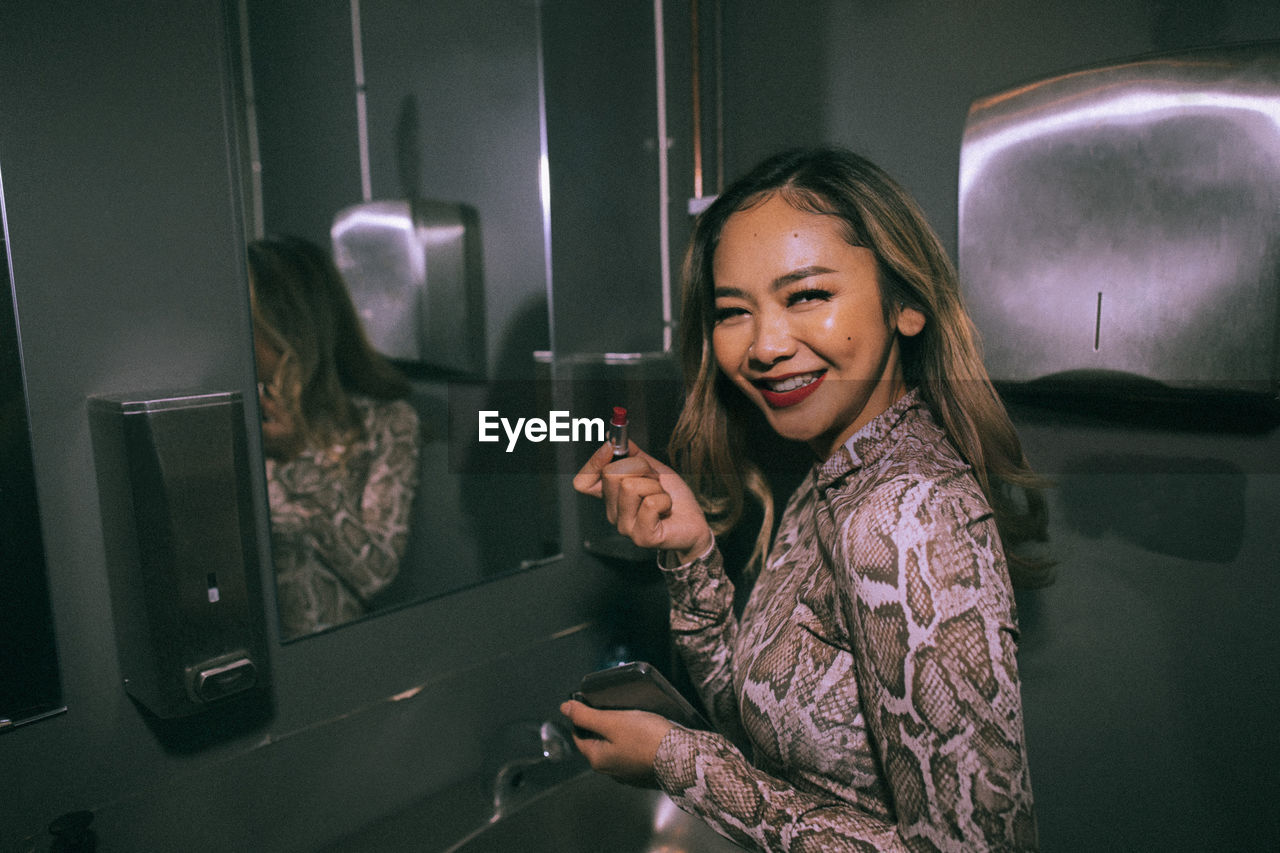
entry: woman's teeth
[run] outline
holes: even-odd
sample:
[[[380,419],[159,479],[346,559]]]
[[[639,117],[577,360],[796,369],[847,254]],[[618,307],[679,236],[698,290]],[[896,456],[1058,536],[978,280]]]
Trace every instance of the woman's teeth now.
[[[811,383],[821,376],[821,372],[813,372],[811,373],[801,374],[774,381],[764,380],[762,384],[770,390],[776,393],[782,393],[797,389]]]

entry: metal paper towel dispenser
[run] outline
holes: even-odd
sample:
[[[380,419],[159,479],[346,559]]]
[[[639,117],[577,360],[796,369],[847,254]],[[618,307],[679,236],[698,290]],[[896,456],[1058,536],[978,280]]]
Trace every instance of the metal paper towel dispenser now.
[[[972,104],[963,137],[960,168],[958,265],[968,307],[982,335],[988,369],[995,380],[1024,381],[1059,376],[1092,379],[1105,375],[1138,378],[1172,389],[1277,394],[1280,376],[1280,43],[1271,42],[1160,55],[1066,73],[983,98]]]
[[[170,718],[195,714],[226,698],[265,685],[267,656],[243,402],[239,392],[155,395],[121,395],[90,398],[89,408],[119,661],[127,693],[159,717]]]
[[[334,259],[346,282],[369,339],[375,348],[391,358],[427,364],[472,376],[484,375],[486,356],[483,280],[478,218],[473,210],[465,205],[421,199],[367,202],[341,210],[330,227]]]

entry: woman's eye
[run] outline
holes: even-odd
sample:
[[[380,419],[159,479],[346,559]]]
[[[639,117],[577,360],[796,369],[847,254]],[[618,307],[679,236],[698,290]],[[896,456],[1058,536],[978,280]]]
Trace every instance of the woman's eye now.
[[[826,301],[831,297],[831,293],[826,290],[814,288],[809,288],[794,292],[788,296],[787,301],[788,305],[794,305],[817,301]]]
[[[715,323],[720,323],[727,320],[746,315],[747,311],[743,308],[735,306],[716,306],[714,313],[714,319]]]

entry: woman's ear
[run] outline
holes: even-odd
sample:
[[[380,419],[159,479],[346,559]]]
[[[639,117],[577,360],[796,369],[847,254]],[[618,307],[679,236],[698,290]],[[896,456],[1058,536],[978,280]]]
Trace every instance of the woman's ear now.
[[[899,333],[908,337],[915,336],[923,330],[927,319],[922,312],[914,308],[903,306],[898,309],[895,323]]]

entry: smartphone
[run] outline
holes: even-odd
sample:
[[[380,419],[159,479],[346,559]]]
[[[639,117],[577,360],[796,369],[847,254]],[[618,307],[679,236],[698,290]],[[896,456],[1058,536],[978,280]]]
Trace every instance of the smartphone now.
[[[642,710],[656,713],[686,728],[712,730],[712,726],[653,666],[645,662],[631,662],[617,665],[585,675],[574,698],[594,708],[605,710]]]

